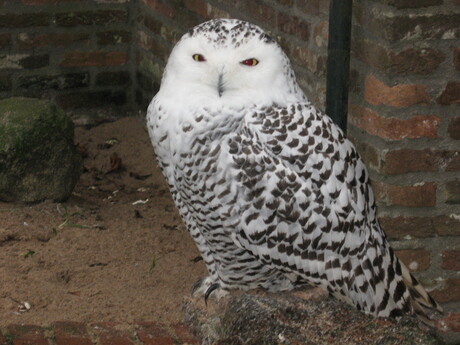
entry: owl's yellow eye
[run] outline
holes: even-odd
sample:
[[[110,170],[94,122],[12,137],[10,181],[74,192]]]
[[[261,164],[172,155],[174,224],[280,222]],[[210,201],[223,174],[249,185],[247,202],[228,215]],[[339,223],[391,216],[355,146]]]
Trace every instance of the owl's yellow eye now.
[[[259,62],[258,60],[254,58],[249,58],[251,59],[248,59],[241,61],[241,64],[248,66],[256,66]]]
[[[206,60],[203,55],[199,54],[193,54],[192,57],[195,61],[199,62],[203,62],[206,61]]]

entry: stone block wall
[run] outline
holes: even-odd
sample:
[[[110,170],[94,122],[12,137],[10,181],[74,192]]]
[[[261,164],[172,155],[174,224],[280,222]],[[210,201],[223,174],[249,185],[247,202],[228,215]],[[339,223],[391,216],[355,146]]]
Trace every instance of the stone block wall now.
[[[130,87],[133,81],[131,63],[132,29],[134,2],[125,0],[3,0],[0,3],[0,98],[15,96],[42,97],[51,99],[64,108],[94,107],[110,105],[133,107]]]

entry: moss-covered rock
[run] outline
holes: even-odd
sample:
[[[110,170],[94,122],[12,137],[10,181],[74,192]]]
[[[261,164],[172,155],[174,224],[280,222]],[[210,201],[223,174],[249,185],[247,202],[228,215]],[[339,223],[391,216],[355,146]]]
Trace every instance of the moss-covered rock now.
[[[31,203],[48,199],[57,200],[64,200],[69,197],[81,172],[82,160],[73,142],[74,128],[72,121],[61,109],[48,101],[29,98],[11,98],[0,101],[0,200],[6,201]]]
[[[331,344],[352,345],[366,344],[371,345],[444,345],[443,341],[436,336],[433,330],[421,330],[414,317],[405,317],[398,322],[388,320],[376,319],[324,294],[318,288],[310,290],[297,292],[269,293],[255,292],[249,293],[233,292],[218,302],[208,301],[207,307],[201,298],[189,298],[184,301],[185,320],[204,345],[327,345]]]

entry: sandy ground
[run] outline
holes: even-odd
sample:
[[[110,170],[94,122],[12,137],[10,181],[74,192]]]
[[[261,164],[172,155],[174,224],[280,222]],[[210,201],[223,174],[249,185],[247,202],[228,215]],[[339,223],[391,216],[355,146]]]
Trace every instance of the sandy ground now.
[[[63,320],[88,322],[99,321],[132,322],[136,320],[155,320],[167,323],[182,322],[181,304],[184,297],[189,295],[191,285],[206,273],[203,262],[195,260],[199,254],[176,212],[168,188],[156,164],[148,136],[138,117],[128,117],[88,129],[76,127],[75,140],[86,155],[84,163],[85,169],[70,199],[62,203],[45,202],[30,206],[0,203],[0,319],[2,324],[20,323],[44,325]]]

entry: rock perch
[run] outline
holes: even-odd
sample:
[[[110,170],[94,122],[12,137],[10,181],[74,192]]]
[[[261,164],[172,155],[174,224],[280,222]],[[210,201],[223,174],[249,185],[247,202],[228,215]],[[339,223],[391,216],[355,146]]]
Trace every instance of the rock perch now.
[[[68,199],[81,172],[82,164],[82,159],[73,142],[74,128],[72,121],[60,108],[48,101],[29,98],[8,98],[0,101],[0,201],[31,203],[49,199],[57,201]]]

